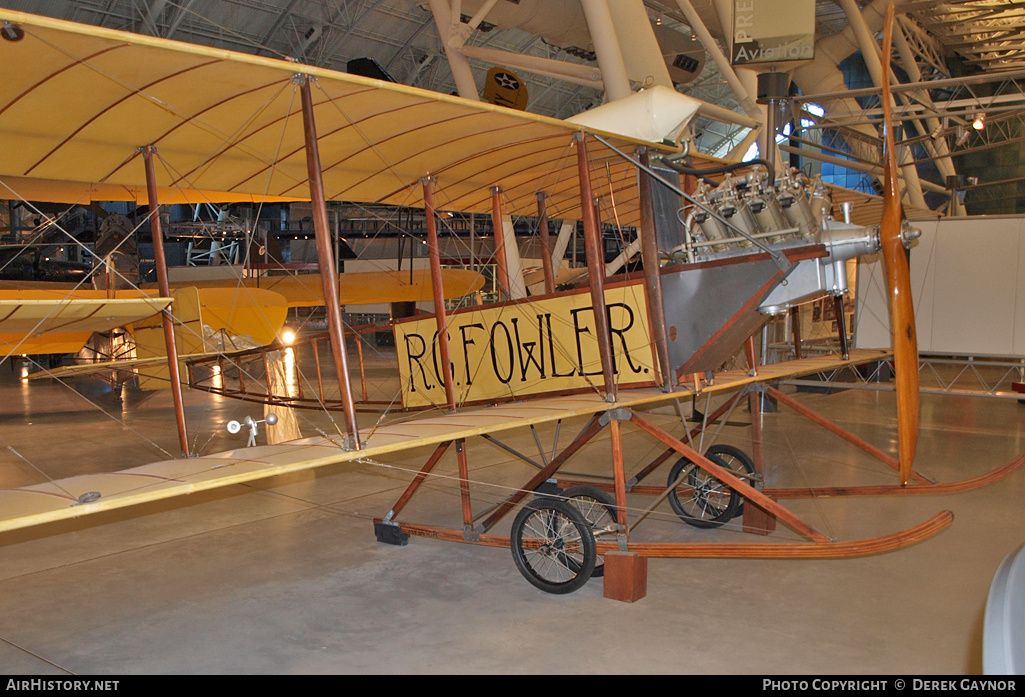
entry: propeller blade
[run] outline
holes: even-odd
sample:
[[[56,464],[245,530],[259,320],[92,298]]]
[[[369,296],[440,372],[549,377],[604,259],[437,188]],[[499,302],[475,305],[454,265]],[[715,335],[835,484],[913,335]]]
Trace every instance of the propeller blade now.
[[[884,124],[884,204],[880,234],[890,305],[890,322],[893,347],[897,404],[899,471],[902,484],[908,483],[912,469],[917,445],[919,414],[919,366],[914,312],[910,283],[909,265],[901,234],[902,222],[902,208],[897,171],[892,115],[890,81],[890,62],[894,9],[892,2],[887,10],[883,41],[882,70],[882,93]]]

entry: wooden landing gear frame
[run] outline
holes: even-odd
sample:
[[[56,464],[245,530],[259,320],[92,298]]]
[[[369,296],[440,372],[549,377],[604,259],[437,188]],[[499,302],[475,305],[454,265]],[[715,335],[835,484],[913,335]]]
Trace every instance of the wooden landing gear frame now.
[[[844,542],[831,540],[776,500],[817,496],[938,494],[965,491],[992,483],[1025,464],[1024,455],[984,475],[951,483],[931,483],[919,474],[911,485],[758,490],[749,477],[741,477],[662,429],[634,410],[613,408],[593,415],[574,439],[535,474],[529,481],[487,512],[475,515],[471,509],[469,484],[462,440],[455,443],[460,459],[460,485],[463,520],[462,529],[397,521],[397,517],[454,442],[441,443],[386,516],[374,522],[379,541],[404,545],[410,535],[496,547],[531,549],[545,548],[549,541],[524,536],[514,525],[513,535],[494,534],[495,526],[529,497],[535,496],[562,502],[569,488],[585,485],[614,494],[607,499],[613,523],[591,532],[596,533],[594,552],[621,567],[619,555],[632,555],[637,558],[700,558],[807,559],[845,558],[888,552],[914,544],[942,531],[954,520],[951,512],[942,511],[916,526],[880,537]],[[686,483],[670,482],[665,486],[641,485],[642,480],[675,455],[686,457],[703,473],[722,482],[744,498],[745,532],[768,534],[777,520],[801,534],[808,542],[692,543],[638,542],[629,539],[633,529],[672,491],[687,491]],[[613,483],[566,479],[552,480],[563,465],[607,426],[612,435]],[[721,417],[745,395],[754,400],[764,392],[892,466],[892,458],[771,387],[756,383],[736,393],[691,433],[690,437]],[[628,481],[623,466],[621,428],[625,421],[667,446],[665,451]],[[655,502],[628,524],[625,499],[627,494],[656,496]],[[752,438],[760,470],[760,412],[753,410]],[[610,573],[605,571],[606,596],[629,600],[644,596],[634,588],[623,595],[609,595]],[[584,577],[572,590],[586,582]]]

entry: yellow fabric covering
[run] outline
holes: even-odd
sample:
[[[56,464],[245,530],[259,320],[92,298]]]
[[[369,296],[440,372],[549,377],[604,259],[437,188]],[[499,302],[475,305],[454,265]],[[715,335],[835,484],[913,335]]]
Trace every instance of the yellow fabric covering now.
[[[549,215],[579,220],[579,202],[573,135],[584,128],[563,121],[330,70],[3,10],[0,18],[18,24],[25,33],[21,41],[0,40],[0,60],[6,77],[0,85],[0,131],[6,135],[0,177],[34,178],[36,193],[50,180],[54,195],[66,196],[67,181],[131,188],[131,198],[144,203],[145,176],[139,146],[155,145],[160,161],[155,164],[158,186],[172,191],[181,188],[258,196],[308,198],[306,155],[296,73],[314,77],[312,92],[325,189],[328,199],[421,206],[420,178],[437,177],[437,208],[491,214],[491,187],[501,186],[510,213],[536,211],[536,191],[549,193]],[[634,167],[595,140],[589,142],[595,196],[615,197],[621,224],[637,224]],[[632,153],[639,144],[665,151],[665,146],[602,134],[617,147]],[[6,184],[15,190],[21,180],[9,179]]]

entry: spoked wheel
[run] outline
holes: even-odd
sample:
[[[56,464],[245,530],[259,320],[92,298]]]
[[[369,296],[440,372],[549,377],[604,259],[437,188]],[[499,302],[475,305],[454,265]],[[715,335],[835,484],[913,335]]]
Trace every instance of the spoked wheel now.
[[[591,526],[574,506],[562,500],[543,497],[534,500],[524,506],[513,521],[511,532],[511,549],[516,566],[530,583],[543,591],[555,594],[566,594],[579,589],[591,577],[596,561],[595,541]]]
[[[680,480],[668,496],[671,507],[684,522],[693,526],[703,528],[712,528],[720,526],[729,521],[736,514],[741,502],[741,496],[721,481],[707,473],[686,457],[682,457],[673,465],[668,478],[667,487]],[[726,461],[714,453],[706,453],[706,457],[719,467],[730,468]]]
[[[716,444],[707,449],[706,456],[715,455],[727,464],[728,469],[737,473],[739,477],[748,484],[760,491],[763,485],[761,478],[756,476],[754,461],[740,448],[726,444]],[[742,496],[734,517],[741,515],[744,502]]]
[[[606,539],[615,541],[617,533],[617,513],[614,497],[607,492],[594,486],[582,485],[568,488],[561,494],[580,511],[584,518],[590,525],[596,541],[602,541]],[[604,562],[603,555],[597,554],[592,577],[602,577],[604,572]]]

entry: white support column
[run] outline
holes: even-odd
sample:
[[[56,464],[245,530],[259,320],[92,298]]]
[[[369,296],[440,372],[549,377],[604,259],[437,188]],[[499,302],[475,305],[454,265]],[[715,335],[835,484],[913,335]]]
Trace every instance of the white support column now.
[[[608,5],[627,72],[629,78],[645,87],[660,85],[675,89],[645,7],[642,0],[612,0]]]
[[[900,22],[898,20],[896,30],[893,35],[895,44],[910,82],[922,82],[922,75],[916,61],[914,52],[904,32]],[[944,177],[955,175],[956,170],[951,159],[947,142],[945,138],[938,138],[933,140],[925,141],[924,145],[926,149],[935,160],[937,168]],[[920,130],[924,134],[933,132],[942,125],[939,119],[934,117],[926,117]],[[933,103],[927,90],[923,89],[915,92],[916,98],[932,109]]]
[[[882,88],[882,69],[879,46],[876,44],[874,36],[863,17],[861,11],[854,0],[838,0],[839,4],[847,17],[849,25],[855,35],[865,63],[876,87]],[[907,187],[906,195],[911,204],[918,207],[927,207],[922,190],[922,185],[915,166],[912,161],[911,155],[907,148],[902,148],[903,152],[898,154],[899,165]]]
[[[764,117],[753,97],[743,85],[732,67],[728,58],[723,54],[715,40],[692,5],[688,0],[676,0],[677,4],[687,19],[692,31],[713,60],[729,86],[733,91],[745,113],[751,118],[758,119],[760,123],[764,124]]]
[[[605,265],[605,275],[608,277],[616,274],[629,262],[631,258],[639,252],[641,248],[641,239],[639,235],[635,240],[630,243],[615,259]]]
[[[557,276],[559,269],[563,268],[563,261],[570,241],[574,236],[577,224],[577,220],[564,220],[560,228],[554,248],[552,251],[552,260]]]
[[[430,0],[430,6],[453,76],[459,96],[468,99],[480,101],[480,96],[469,64],[467,59],[460,50],[462,42],[457,33],[453,31],[453,14],[446,0]],[[459,15],[455,15],[455,22],[459,21]],[[456,39],[456,46],[452,45],[452,39]]]
[[[765,159],[769,159],[767,148],[776,146],[774,137],[768,133],[767,105],[755,104],[760,114],[759,118],[762,126],[757,136],[760,156]],[[737,71],[737,75],[748,94],[757,94],[758,73],[751,70],[744,69]],[[777,155],[774,160],[777,172],[785,168],[782,159]]]
[[[528,297],[523,275],[523,263],[516,240],[514,226],[511,216],[507,214],[502,214],[501,221],[504,232],[503,238],[509,283],[509,291],[510,299],[520,299]]]
[[[632,92],[623,57],[610,11],[606,0],[581,0],[581,4],[596,53],[604,84],[607,100],[612,101],[630,96]]]
[[[499,65],[503,65],[512,70],[524,71],[549,77],[596,89],[603,89],[602,76],[600,70],[592,66],[521,54],[485,47],[465,46],[461,52],[466,56],[478,58]]]

